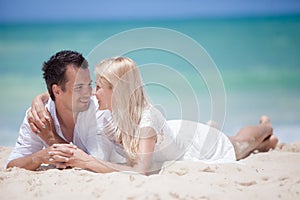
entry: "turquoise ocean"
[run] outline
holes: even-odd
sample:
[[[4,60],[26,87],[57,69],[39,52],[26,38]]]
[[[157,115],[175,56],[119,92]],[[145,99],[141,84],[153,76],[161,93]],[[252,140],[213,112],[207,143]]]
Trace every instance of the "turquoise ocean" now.
[[[18,135],[19,127],[24,117],[26,109],[31,105],[31,101],[34,96],[46,90],[41,71],[42,63],[59,50],[68,49],[79,51],[86,56],[99,44],[115,34],[135,28],[152,27],[160,27],[177,31],[191,38],[203,47],[211,57],[218,69],[225,87],[226,99],[224,124],[223,131],[228,135],[232,135],[240,128],[245,125],[253,125],[258,123],[260,115],[265,114],[270,116],[274,127],[274,133],[278,135],[281,142],[300,141],[300,16],[236,18],[178,19],[148,21],[144,20],[126,21],[105,21],[45,23],[7,24],[0,24],[0,130],[0,146],[13,146]],[[132,52],[127,55],[135,60],[138,65],[150,63],[158,63],[171,69],[186,77],[197,95],[200,114],[200,121],[204,122],[210,119],[210,97],[204,82],[200,80],[193,80],[193,72],[188,64],[181,58],[164,51],[146,49]],[[161,109],[169,120],[181,117],[177,109],[178,101],[174,101],[174,94],[154,85],[147,87],[151,101]],[[160,78],[170,80],[176,88],[181,88],[181,84],[174,76],[161,76],[154,70],[149,70],[143,76]],[[183,88],[183,96],[189,99],[189,92],[185,93]],[[181,109],[193,110],[193,108],[186,106]],[[90,66],[92,74],[94,66]]]

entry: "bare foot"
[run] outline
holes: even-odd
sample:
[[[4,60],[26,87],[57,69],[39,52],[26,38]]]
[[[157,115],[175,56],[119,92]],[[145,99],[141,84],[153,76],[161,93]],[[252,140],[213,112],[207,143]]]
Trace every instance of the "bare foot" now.
[[[267,116],[262,116],[260,119],[261,122],[260,125],[254,126],[247,126],[238,131],[238,132],[235,136],[229,137],[229,138],[233,145],[235,149],[237,160],[241,159],[246,157],[254,151],[256,150],[261,151],[267,151],[275,145],[277,144],[277,137],[272,136],[273,129],[270,120],[271,119]]]
[[[271,149],[275,149],[275,147],[276,147],[278,143],[278,139],[277,136],[273,135],[271,135],[271,136],[264,140],[261,144],[257,146],[256,150],[258,150],[260,152],[266,152],[270,150]]]
[[[277,136],[273,135],[273,130],[271,122],[269,117],[267,116],[261,116],[260,119],[260,123],[261,125],[271,127],[271,135],[264,139],[255,149],[261,152],[265,152],[275,148],[278,142],[278,140]]]

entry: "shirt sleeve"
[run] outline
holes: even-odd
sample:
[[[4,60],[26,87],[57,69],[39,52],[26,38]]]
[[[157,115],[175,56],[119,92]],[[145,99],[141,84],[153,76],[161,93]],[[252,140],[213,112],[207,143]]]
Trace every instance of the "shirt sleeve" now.
[[[6,163],[7,164],[11,161],[15,159],[28,156],[38,151],[43,149],[43,147],[47,145],[34,133],[32,131],[27,120],[27,113],[26,111],[26,115],[20,127],[19,131],[19,135],[16,142],[15,146]]]

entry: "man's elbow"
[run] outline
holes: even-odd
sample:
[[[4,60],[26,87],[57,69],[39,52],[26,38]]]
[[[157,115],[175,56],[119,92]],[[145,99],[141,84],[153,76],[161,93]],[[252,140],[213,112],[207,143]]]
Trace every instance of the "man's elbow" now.
[[[27,167],[23,164],[20,164],[22,163],[17,161],[17,160],[12,160],[8,162],[6,166],[6,170],[7,169],[15,167],[22,168],[30,170],[35,170]]]
[[[14,164],[13,160],[11,161],[9,161],[6,165],[6,169],[7,169],[14,167],[18,167]]]

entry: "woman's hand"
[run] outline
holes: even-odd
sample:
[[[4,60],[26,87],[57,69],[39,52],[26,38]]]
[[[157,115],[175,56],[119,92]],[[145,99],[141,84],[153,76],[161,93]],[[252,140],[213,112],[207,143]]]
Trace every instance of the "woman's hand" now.
[[[76,167],[84,169],[86,169],[86,164],[90,161],[95,159],[91,156],[87,154],[82,150],[71,144],[58,144],[58,145],[55,151],[51,152],[52,157],[51,158],[52,163],[55,164],[57,168]]]
[[[83,169],[101,173],[104,173],[118,171],[132,171],[137,172],[143,174],[148,174],[150,169],[152,158],[153,153],[155,148],[155,144],[157,140],[156,132],[151,128],[142,128],[140,138],[137,155],[138,154],[133,166],[129,166],[111,163],[109,162],[97,159],[89,155],[80,149],[79,148],[75,148],[69,144],[59,144],[59,148],[56,149],[53,153],[51,152],[52,157],[51,158],[52,163],[56,165],[57,168],[77,167]],[[66,152],[72,152],[72,154],[66,154]]]
[[[46,126],[46,122],[49,121],[50,117],[50,113],[46,111],[45,104],[49,99],[49,95],[48,93],[45,93],[38,95],[34,98],[32,102],[31,109],[29,109],[27,113],[27,117],[29,124],[31,128],[34,133],[38,133],[39,132],[39,128],[37,127],[44,127]]]
[[[66,143],[57,133],[50,112],[46,109],[44,104],[48,101],[49,97],[48,93],[44,93],[37,96],[33,99],[32,106],[27,112],[27,119],[30,126],[33,132],[37,134],[40,137],[50,146],[53,144],[58,143]]]
[[[68,162],[66,162],[67,165],[71,167],[78,167],[84,169],[88,168],[86,166],[88,162],[94,159],[94,158],[86,153],[82,150],[78,148],[74,151],[74,152],[72,156],[73,157],[70,157]]]
[[[54,122],[53,123],[53,119],[50,114],[48,110],[46,109],[49,116],[50,116],[48,120],[46,122],[44,127],[39,127],[38,126],[39,130],[38,136],[42,138],[49,146],[54,144],[61,143],[68,143],[64,140],[57,134]]]
[[[58,168],[63,169],[69,166],[67,163],[74,154],[74,152],[78,149],[75,145],[71,144],[53,144],[52,146],[48,147],[47,152],[49,156],[48,160],[45,162],[43,163],[52,164],[54,165]]]
[[[49,116],[47,120],[42,124],[44,124],[41,128],[41,125],[35,121],[33,117],[29,117],[32,116],[28,114],[28,120],[29,124],[33,124],[34,124],[34,128],[38,131],[35,132],[44,142],[50,146],[57,143],[67,143],[57,134],[56,129],[53,120],[48,110],[46,108],[46,114]],[[31,126],[31,128],[33,128],[32,125]]]

